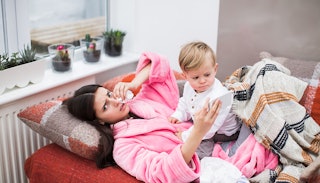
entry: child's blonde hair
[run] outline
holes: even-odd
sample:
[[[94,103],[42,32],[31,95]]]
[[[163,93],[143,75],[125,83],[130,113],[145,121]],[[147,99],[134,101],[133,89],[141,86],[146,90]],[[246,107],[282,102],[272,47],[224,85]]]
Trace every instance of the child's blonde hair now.
[[[216,63],[215,53],[214,52],[206,43],[197,41],[199,42],[191,42],[183,46],[180,52],[179,57],[179,64],[182,71],[188,71],[199,68],[203,62],[207,54],[212,58],[212,64],[215,65]]]

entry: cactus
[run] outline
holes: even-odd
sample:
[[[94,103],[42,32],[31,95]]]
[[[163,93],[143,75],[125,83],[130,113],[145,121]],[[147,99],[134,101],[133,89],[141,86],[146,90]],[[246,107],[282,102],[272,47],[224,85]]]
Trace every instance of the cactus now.
[[[95,42],[91,42],[87,48],[87,51],[90,52],[94,52],[96,49],[96,43]]]
[[[57,51],[55,57],[52,59],[57,60],[66,61],[70,61],[68,50],[66,49],[65,48],[63,45],[58,45],[57,47]]]
[[[96,50],[96,44],[95,40],[91,38],[90,34],[86,34],[85,37],[84,41],[86,42],[86,48],[88,52],[95,52]]]

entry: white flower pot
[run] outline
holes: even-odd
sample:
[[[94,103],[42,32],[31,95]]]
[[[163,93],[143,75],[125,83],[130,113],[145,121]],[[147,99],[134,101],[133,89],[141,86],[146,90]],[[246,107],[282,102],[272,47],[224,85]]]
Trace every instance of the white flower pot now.
[[[24,87],[28,85],[30,83],[37,83],[41,82],[44,76],[46,67],[46,59],[39,59],[39,60],[24,64],[10,68],[3,70],[0,71],[0,94],[1,94],[7,89],[11,89],[15,87]]]

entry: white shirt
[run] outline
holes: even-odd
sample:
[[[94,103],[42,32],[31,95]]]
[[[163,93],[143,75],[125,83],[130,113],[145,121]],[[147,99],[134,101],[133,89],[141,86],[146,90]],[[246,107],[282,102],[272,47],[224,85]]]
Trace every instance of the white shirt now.
[[[184,86],[183,95],[179,100],[178,106],[175,111],[171,116],[177,119],[182,122],[186,122],[192,119],[193,121],[193,116],[195,112],[202,108],[207,98],[214,99],[228,92],[227,88],[223,86],[219,80],[215,78],[214,86],[212,86],[206,91],[200,93],[196,93],[187,80]],[[231,112],[231,105],[225,109],[221,109],[217,117],[215,122],[212,126],[208,133],[205,135],[203,139],[208,139],[212,137],[217,133],[220,134],[224,134],[228,136],[232,135],[238,131],[241,125],[236,119],[236,115]],[[182,140],[185,142],[193,128],[193,125],[187,130],[182,132]]]

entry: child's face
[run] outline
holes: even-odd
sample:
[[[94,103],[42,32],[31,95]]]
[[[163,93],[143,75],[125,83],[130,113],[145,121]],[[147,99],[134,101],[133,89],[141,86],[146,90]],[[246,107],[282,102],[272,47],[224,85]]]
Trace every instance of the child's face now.
[[[196,92],[200,93],[205,91],[209,88],[214,84],[215,78],[217,71],[218,66],[217,64],[213,65],[212,62],[211,58],[208,56],[207,56],[204,62],[200,67],[201,68],[191,70],[184,72],[183,72],[189,82],[191,86]]]

